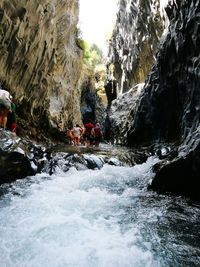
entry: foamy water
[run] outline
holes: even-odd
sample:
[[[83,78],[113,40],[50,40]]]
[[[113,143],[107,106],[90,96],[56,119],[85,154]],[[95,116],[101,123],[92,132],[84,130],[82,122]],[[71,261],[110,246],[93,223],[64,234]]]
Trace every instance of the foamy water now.
[[[157,160],[151,157],[146,163],[132,167],[119,167],[106,165],[100,170],[89,170],[79,171],[72,169],[65,174],[58,167],[54,175],[41,174],[18,181],[9,186],[2,185],[0,203],[0,267],[44,267],[73,266],[88,267],[120,267],[131,266],[135,267],[156,266],[179,266],[179,258],[166,260],[165,256],[170,254],[171,245],[169,241],[169,248],[163,248],[163,235],[168,236],[167,230],[160,234],[158,226],[161,222],[165,225],[167,207],[171,204],[171,198],[158,196],[154,193],[148,192],[146,188],[152,177],[151,167]],[[167,265],[172,261],[176,265]]]

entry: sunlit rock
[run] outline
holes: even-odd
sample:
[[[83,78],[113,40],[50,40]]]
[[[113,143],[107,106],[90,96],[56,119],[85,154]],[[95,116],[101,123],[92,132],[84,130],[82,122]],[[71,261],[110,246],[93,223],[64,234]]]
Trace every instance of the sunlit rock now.
[[[0,80],[4,87],[10,90],[17,103],[18,109],[18,114],[21,119],[21,125],[24,129],[35,127],[39,130],[46,130],[53,128],[64,128],[69,122],[80,121],[81,117],[80,112],[80,98],[79,81],[82,67],[81,58],[81,51],[76,44],[76,38],[78,15],[78,0],[72,0],[67,1],[55,0],[31,1],[21,0],[17,1],[11,0],[10,1],[2,0],[0,4]],[[28,124],[24,125],[23,120]]]

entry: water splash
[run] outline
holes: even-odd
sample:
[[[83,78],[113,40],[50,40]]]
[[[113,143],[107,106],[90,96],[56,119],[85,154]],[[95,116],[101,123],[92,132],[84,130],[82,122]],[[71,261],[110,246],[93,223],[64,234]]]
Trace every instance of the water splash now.
[[[101,170],[88,170],[78,171],[73,167],[66,173],[57,167],[55,175],[40,174],[35,177],[28,177],[24,180],[17,181],[10,186],[5,185],[0,189],[5,191],[0,199],[0,248],[1,252],[0,261],[0,267],[32,266],[36,267],[79,266],[83,267],[87,266],[114,267],[119,266],[144,267],[167,266],[162,256],[162,239],[159,235],[157,227],[165,217],[166,210],[170,202],[169,199],[147,191],[147,185],[152,178],[151,166],[159,160],[151,158],[145,163],[131,168],[127,167],[105,165]]]

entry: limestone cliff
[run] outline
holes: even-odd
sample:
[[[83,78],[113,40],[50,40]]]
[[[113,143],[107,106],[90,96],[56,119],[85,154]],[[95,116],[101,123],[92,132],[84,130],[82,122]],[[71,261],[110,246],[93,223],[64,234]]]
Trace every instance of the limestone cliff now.
[[[38,0],[32,1],[28,0],[0,0],[0,80],[3,87],[9,89],[17,104],[19,118],[24,119],[24,123],[37,127],[37,130],[57,128],[59,124],[66,125],[70,122],[76,121],[80,121],[81,117],[80,112],[80,102],[79,81],[81,74],[82,65],[80,49],[76,45],[76,29],[79,11],[78,8],[78,0]]]

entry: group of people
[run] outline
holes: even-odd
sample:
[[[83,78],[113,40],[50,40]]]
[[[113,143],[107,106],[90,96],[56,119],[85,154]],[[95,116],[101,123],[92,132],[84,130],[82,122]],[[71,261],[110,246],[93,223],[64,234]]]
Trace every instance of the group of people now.
[[[103,133],[101,127],[99,123],[97,123],[94,125],[90,119],[84,126],[80,126],[79,124],[76,124],[75,127],[69,127],[68,130],[67,135],[69,139],[71,145],[78,145],[82,144],[86,146],[87,147],[91,147],[96,146],[94,147],[99,147],[100,141],[101,141],[103,137]]]
[[[94,147],[92,146],[98,147],[103,137],[103,133],[101,127],[99,123],[93,124],[92,120],[90,118],[89,120],[85,125],[81,125],[77,124],[73,127],[69,127],[67,133],[68,138],[71,145],[73,145],[77,146],[81,144],[85,145],[87,147]],[[0,128],[6,129],[16,133],[16,126],[17,128],[16,119],[16,107],[14,103],[13,99],[9,92],[0,88]]]
[[[15,133],[16,133],[16,107],[15,105],[12,97],[8,91],[1,89],[0,90],[0,128],[7,129]]]

